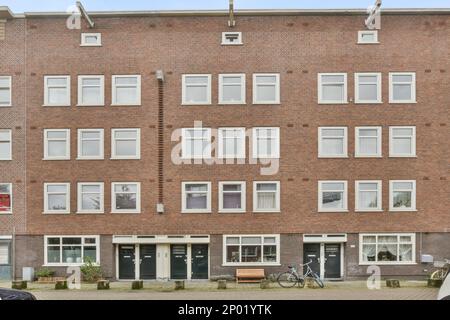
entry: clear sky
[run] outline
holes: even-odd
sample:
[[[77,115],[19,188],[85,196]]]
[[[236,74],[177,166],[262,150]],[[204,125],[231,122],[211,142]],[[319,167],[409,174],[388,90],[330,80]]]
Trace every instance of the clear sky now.
[[[214,9],[226,9],[228,6],[228,0],[82,0],[83,5],[88,11],[127,10],[157,10]],[[277,8],[284,9],[344,8],[366,8],[375,2],[375,0],[235,0],[235,7],[238,9],[272,9]],[[75,4],[76,0],[0,0],[0,6],[8,6],[12,11],[17,13],[33,11],[65,11],[70,6]],[[450,0],[383,0],[383,7],[388,8],[450,8]]]

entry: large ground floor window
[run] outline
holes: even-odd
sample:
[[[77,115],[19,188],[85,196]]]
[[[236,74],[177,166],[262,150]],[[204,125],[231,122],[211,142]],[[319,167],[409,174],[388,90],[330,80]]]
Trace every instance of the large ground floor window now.
[[[360,264],[402,264],[415,263],[415,234],[360,234]]]
[[[224,243],[224,254],[223,265],[251,265],[280,264],[280,235],[225,235],[223,239]]]
[[[100,260],[99,247],[99,236],[45,236],[45,265],[62,265],[81,264],[87,262],[88,260],[99,264]]]

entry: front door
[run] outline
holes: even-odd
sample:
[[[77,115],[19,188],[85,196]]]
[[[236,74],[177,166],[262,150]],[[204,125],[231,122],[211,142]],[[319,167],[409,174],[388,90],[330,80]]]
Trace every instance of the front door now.
[[[325,251],[324,255],[325,259],[325,278],[333,279],[341,278],[341,244],[325,244]]]
[[[140,248],[140,278],[145,280],[152,279],[156,279],[156,245],[151,245],[153,244],[147,245],[149,244],[145,245],[141,245]]]
[[[320,276],[320,247],[321,249],[320,243],[306,243],[308,244],[304,244],[304,248],[303,263],[307,263],[311,261],[311,262],[310,266],[312,270]],[[303,271],[306,272],[306,266]]]
[[[192,258],[192,274],[191,279],[208,279],[208,244],[192,244],[191,250]]]
[[[171,279],[187,279],[187,245],[183,244],[178,244],[174,245],[171,245]]]
[[[119,279],[135,279],[135,246],[133,245],[119,245]]]

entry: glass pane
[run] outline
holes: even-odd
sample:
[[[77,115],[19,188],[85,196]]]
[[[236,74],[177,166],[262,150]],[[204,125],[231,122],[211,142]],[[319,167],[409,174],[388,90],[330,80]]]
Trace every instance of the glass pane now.
[[[78,237],[73,237],[71,238],[63,238],[62,241],[63,245],[77,245],[82,243],[81,241],[82,239]]]
[[[393,82],[412,82],[412,75],[393,75]]]
[[[117,104],[136,103],[138,98],[137,89],[134,87],[120,87],[116,88],[116,102]]]
[[[343,83],[344,81],[344,75],[322,75],[322,83],[336,83],[334,82]]]
[[[93,44],[97,43],[98,39],[97,36],[85,36],[85,43],[89,44]]]
[[[364,137],[377,137],[378,133],[378,130],[376,129],[359,129],[358,132],[359,132],[359,136]]]
[[[65,185],[48,185],[47,187],[47,191],[50,193],[66,193],[67,191],[67,186]]]
[[[378,153],[378,140],[377,138],[361,137],[359,140],[359,153],[365,155],[374,155]]]
[[[136,156],[137,154],[137,145],[136,140],[116,140],[115,144],[116,148],[115,152],[117,156]]]
[[[413,188],[413,183],[409,182],[394,182],[393,185],[394,190],[399,190],[397,189],[404,190],[412,190]]]
[[[359,205],[360,209],[377,208],[378,206],[378,196],[377,192],[371,191],[363,191],[359,193]]]
[[[398,239],[397,236],[379,236],[378,238],[378,242],[381,243],[396,243]]]
[[[275,244],[276,242],[276,238],[274,237],[264,237],[264,243],[267,244]]]
[[[84,131],[81,133],[82,139],[100,139],[101,134],[100,133],[99,131]]]
[[[276,100],[276,86],[268,86],[264,85],[264,86],[259,85],[258,87],[257,85],[256,92],[257,100],[260,101],[266,101],[271,102]]]
[[[137,185],[135,184],[116,184],[114,187],[115,192],[137,192]]]
[[[397,261],[397,245],[395,244],[379,244],[378,247],[377,257],[377,261]]]
[[[10,185],[8,184],[0,184],[0,193],[9,193],[10,191]]]
[[[256,76],[256,82],[257,84],[266,83],[266,84],[268,83],[272,84],[276,83],[276,76]]]
[[[411,192],[408,191],[402,192],[395,191],[393,195],[393,207],[396,208],[411,208]]]
[[[363,33],[362,32],[361,37],[364,42],[371,42],[375,41],[375,35],[371,33]]]
[[[54,244],[52,245],[59,245],[60,243],[60,238],[48,238],[47,241],[48,244],[50,245]]]
[[[359,190],[362,191],[377,191],[378,187],[378,184],[376,183],[359,183]]]
[[[241,194],[240,192],[238,193],[224,193],[223,196],[223,208],[226,209],[240,209],[242,208],[241,199]]]
[[[116,193],[115,198],[116,196],[116,209],[121,210],[133,210],[137,208],[136,205],[136,194],[134,193]]]
[[[324,85],[322,88],[322,99],[324,100],[337,101],[344,101],[344,85]]]
[[[276,262],[277,254],[277,247],[275,246],[271,246],[265,245],[263,248],[264,252],[263,257],[263,262]]]
[[[82,144],[82,156],[100,156],[101,152],[100,147],[100,141],[83,141]]]
[[[0,141],[9,141],[10,139],[10,132],[8,131],[1,131],[0,129]]]
[[[82,85],[85,86],[100,86],[100,78],[83,78],[82,81]]]
[[[66,195],[63,195],[51,194],[49,195],[48,196],[48,209],[51,210],[66,210]]]
[[[9,194],[0,194],[0,212],[7,212],[11,211],[11,195]]]
[[[121,130],[119,131],[115,131],[114,134],[115,138],[118,139],[136,139],[137,137],[137,131],[133,130]]]
[[[407,84],[406,85],[400,84],[394,84],[393,87],[393,99],[396,100],[411,100],[412,97],[411,86]]]
[[[202,84],[207,85],[208,83],[208,77],[206,76],[186,76],[185,79],[185,83],[188,84]]]
[[[413,261],[412,252],[412,248],[413,248],[411,244],[400,244],[399,247],[399,261],[402,261],[409,262]]]
[[[115,83],[118,85],[137,85],[137,77],[119,77],[115,78]]]
[[[277,189],[277,184],[273,183],[257,183],[257,191],[276,191]]]
[[[227,237],[226,239],[226,243],[229,244],[239,244],[239,237]]]
[[[254,245],[261,244],[261,237],[257,236],[259,237],[242,237],[241,239],[241,243],[244,244],[248,244],[246,245],[252,244]]]
[[[271,144],[269,139],[263,138],[258,138],[257,143],[257,151],[258,156],[270,156],[272,153],[272,144]]]
[[[345,130],[343,129],[321,129],[321,133],[323,137],[330,137],[328,136],[335,137],[344,137],[345,133]]]
[[[242,262],[261,262],[261,246],[245,246],[243,244],[241,248],[242,252]]]
[[[66,103],[68,99],[67,98],[67,92],[66,88],[49,88],[48,93],[48,102],[51,104]]]
[[[230,76],[226,76],[222,78],[223,84],[241,84],[241,77]]]
[[[88,258],[93,262],[95,263],[97,259],[96,252],[96,247],[94,246],[85,246],[84,248],[84,252],[83,261],[87,261],[86,257],[87,258]]]
[[[258,192],[257,197],[257,208],[260,209],[267,210],[272,209],[276,209],[276,193],[274,192]]]
[[[411,154],[412,152],[412,147],[411,138],[394,138],[392,142],[393,144],[393,152],[396,154]]]
[[[83,194],[82,197],[82,209],[85,210],[100,210],[101,206],[99,205],[101,204],[100,199],[100,194]]]
[[[223,191],[241,191],[241,185],[239,184],[227,184],[223,185]]]
[[[403,242],[410,242],[412,241],[412,237],[410,236],[400,236],[400,241]]]
[[[47,131],[47,138],[50,139],[66,139],[67,132],[65,131]]]
[[[343,155],[344,153],[344,140],[341,138],[323,138],[322,141],[322,148],[321,153],[324,155]]]
[[[10,153],[11,145],[9,142],[0,142],[0,158],[10,158],[11,156],[11,151]]]
[[[10,104],[10,91],[9,89],[1,88],[0,89],[0,104]]]
[[[60,263],[60,247],[58,246],[48,246],[47,249],[47,259],[48,263]]]
[[[85,244],[95,244],[96,242],[96,238],[85,238],[84,241]]]
[[[186,184],[185,186],[185,190],[189,192],[193,192],[204,191],[206,192],[208,189],[208,185],[206,184]]]
[[[67,82],[67,79],[65,78],[48,78],[47,80],[48,86],[66,86]]]
[[[63,263],[82,263],[81,250],[81,246],[63,246],[63,253],[62,251],[63,257]]]
[[[189,209],[207,209],[207,195],[203,193],[190,193],[186,195],[186,208]]]
[[[370,101],[377,100],[378,91],[377,89],[377,85],[375,84],[367,84],[361,85],[360,83],[359,90],[359,99],[361,100],[365,100]]]
[[[62,156],[66,156],[66,141],[48,141],[48,156],[53,157]]]
[[[376,243],[376,236],[363,236],[363,243]]]
[[[6,77],[0,77],[0,87],[9,87],[10,85],[10,79]]]
[[[98,185],[83,185],[82,188],[82,192],[85,193],[99,193],[100,191],[100,186]]]
[[[226,249],[227,251],[227,262],[237,263],[240,262],[239,246],[233,246],[227,245]]]
[[[376,261],[376,246],[375,244],[371,244],[367,245],[368,244],[363,244],[362,247],[362,259],[364,262],[375,261]]]
[[[91,103],[94,104],[98,104],[102,101],[100,101],[101,95],[101,91],[100,87],[83,87],[82,90],[82,102],[83,104],[87,104]]]
[[[323,192],[322,201],[322,208],[333,208],[342,209],[344,205],[343,200],[343,192]]]
[[[377,76],[373,75],[360,75],[358,79],[359,79],[359,83],[377,83]]]
[[[394,128],[393,131],[393,135],[396,136],[405,136],[412,137],[413,135],[413,129],[411,128]]]
[[[186,87],[186,91],[185,96],[187,102],[194,103],[202,103],[207,102],[208,96],[208,90],[207,86],[193,86],[191,87]]]
[[[322,190],[325,191],[332,191],[339,190],[343,191],[344,189],[344,183],[335,182],[337,183],[330,182],[326,182],[328,183],[322,183],[321,186]]]
[[[241,87],[240,85],[236,85],[230,86],[232,85],[228,85],[223,87],[223,97],[222,97],[225,102],[229,102],[240,101],[242,100],[241,93]]]
[[[240,139],[234,139],[226,138],[228,139],[224,139],[223,146],[223,152],[225,156],[237,156],[241,147],[242,147]]]

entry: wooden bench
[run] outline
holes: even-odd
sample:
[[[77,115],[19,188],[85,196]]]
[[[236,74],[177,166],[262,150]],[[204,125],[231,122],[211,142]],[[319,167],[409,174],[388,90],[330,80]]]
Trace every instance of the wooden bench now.
[[[236,283],[245,282],[251,283],[258,282],[266,278],[265,277],[264,269],[236,269]]]

